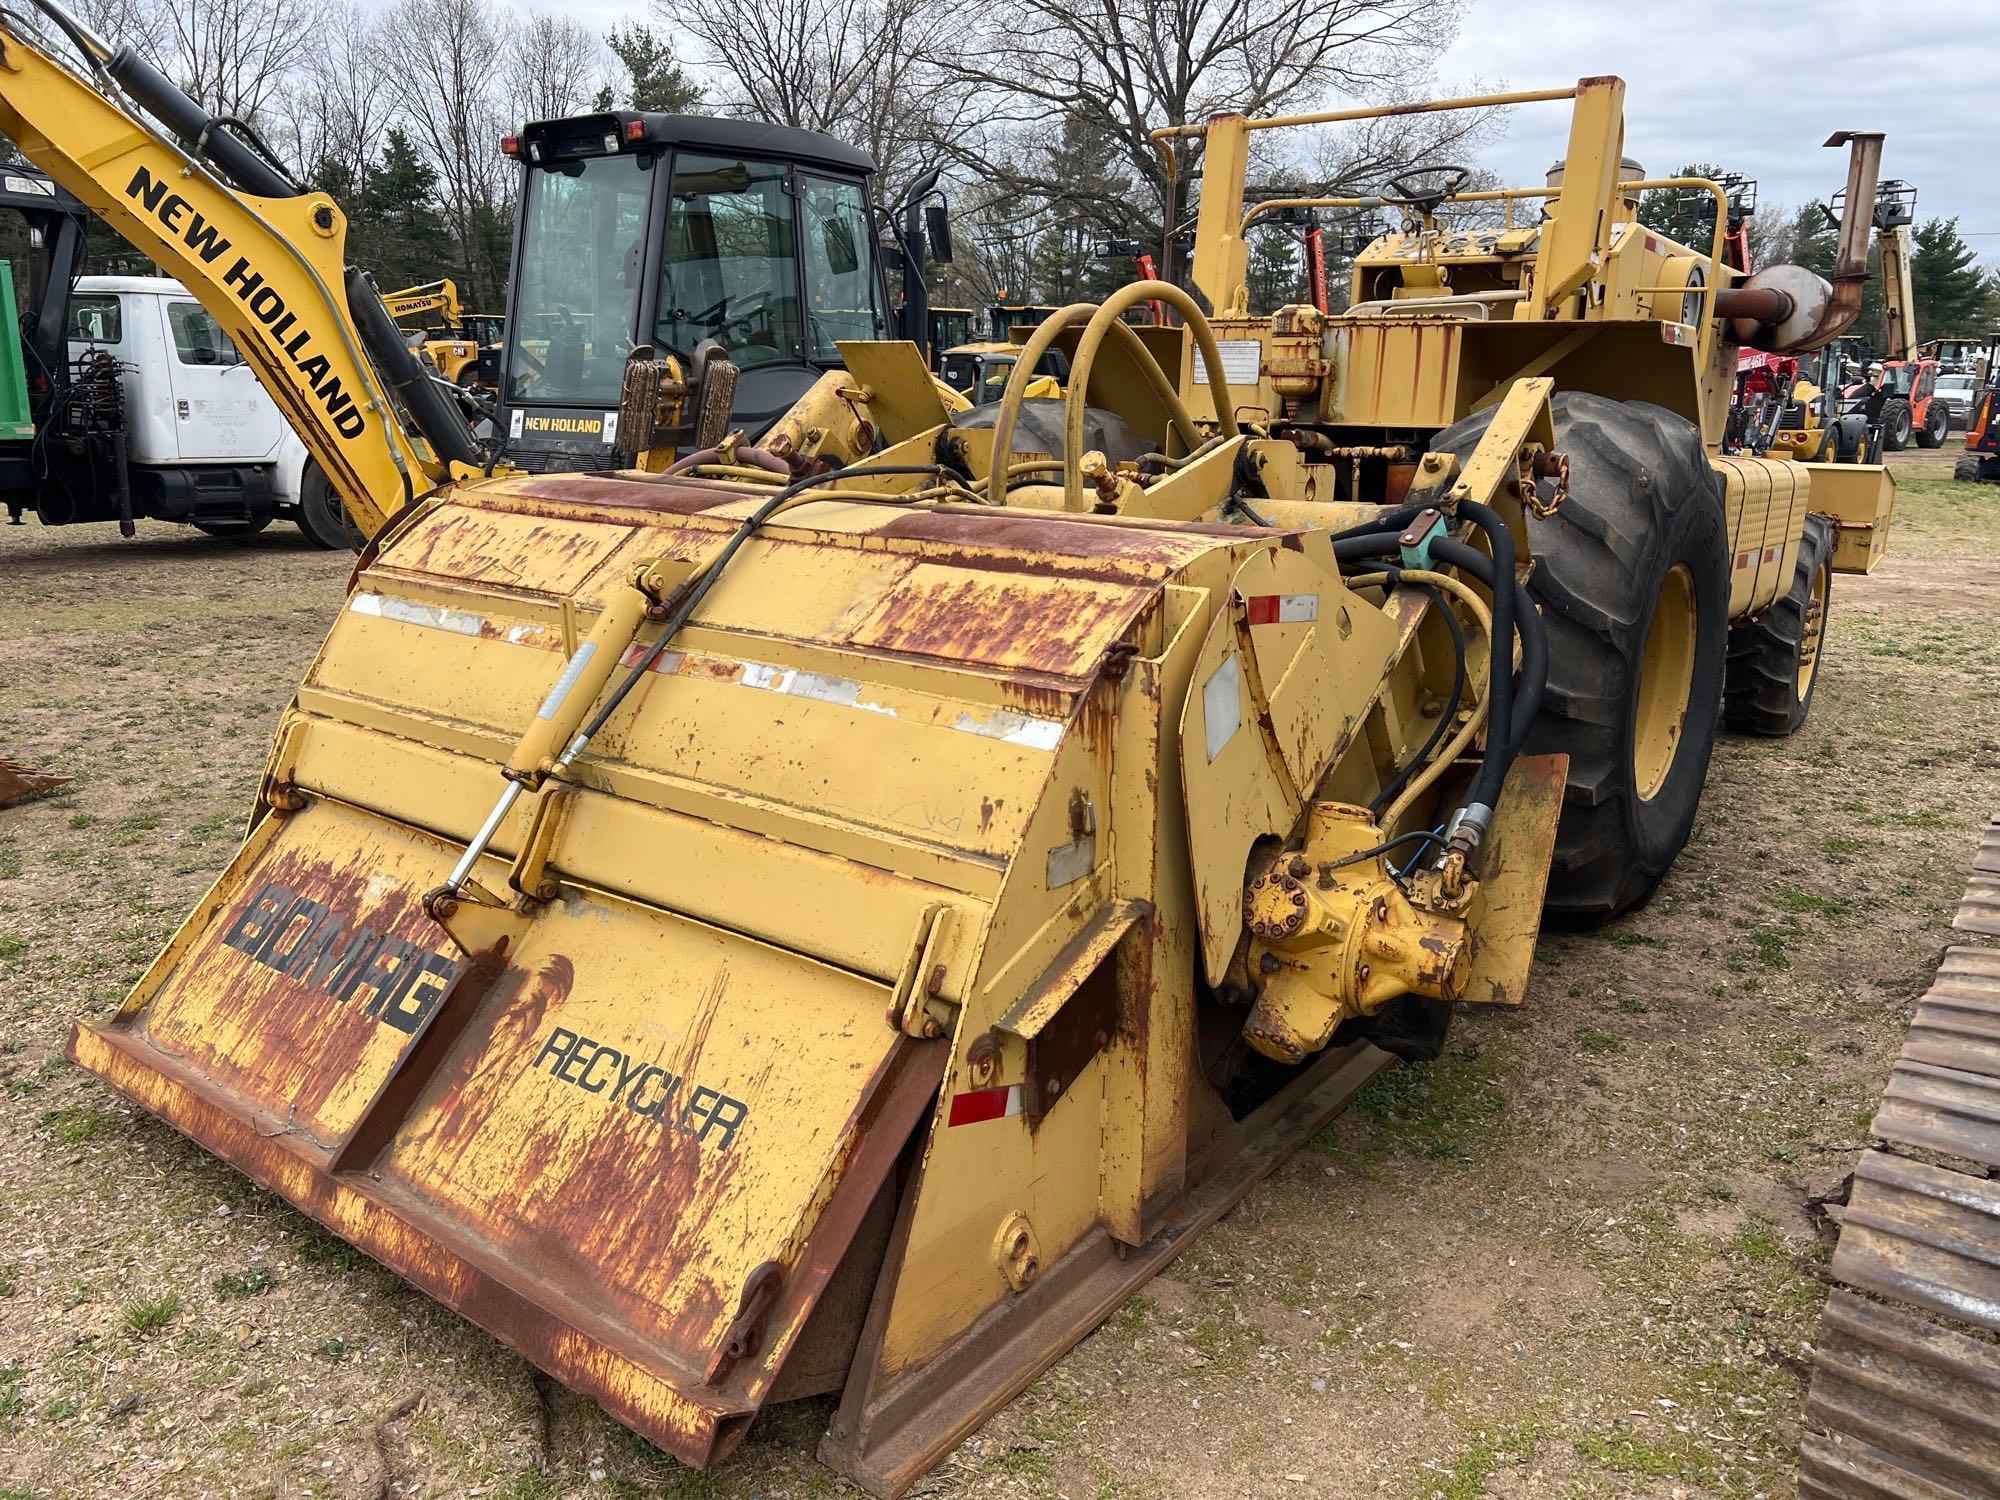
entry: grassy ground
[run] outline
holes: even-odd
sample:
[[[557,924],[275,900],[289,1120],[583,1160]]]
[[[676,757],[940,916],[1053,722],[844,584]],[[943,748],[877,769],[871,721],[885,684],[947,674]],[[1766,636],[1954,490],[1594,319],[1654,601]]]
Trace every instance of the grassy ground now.
[[[1943,947],[1978,827],[2000,804],[2000,598],[1987,563],[2000,540],[2000,490],[1950,485],[1947,455],[1906,457],[1891,559],[1872,578],[1841,578],[1815,714],[1795,740],[1722,744],[1692,846],[1650,908],[1600,933],[1545,938],[1526,1007],[1464,1017],[1439,1064],[1395,1072],[940,1469],[930,1488],[965,1495],[1749,1495],[1786,1493],[1824,1260],[1803,1205],[1844,1172],[1913,1005]],[[131,544],[97,531],[0,530],[0,750],[78,777],[66,794],[0,816],[0,1499],[80,1495],[813,1495],[837,1488],[810,1456],[828,1409],[815,1402],[771,1414],[732,1463],[710,1477],[687,1472],[62,1061],[70,1020],[111,1008],[230,852],[276,715],[342,593],[345,564],[280,529],[235,545],[150,526]]]

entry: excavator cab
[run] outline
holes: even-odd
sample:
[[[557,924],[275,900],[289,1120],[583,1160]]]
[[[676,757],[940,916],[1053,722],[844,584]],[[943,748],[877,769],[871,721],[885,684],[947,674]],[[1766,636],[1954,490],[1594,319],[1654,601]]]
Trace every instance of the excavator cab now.
[[[611,112],[529,125],[502,145],[524,170],[497,416],[509,459],[529,470],[619,468],[616,419],[626,358],[641,345],[691,371],[706,352],[719,349],[739,370],[731,424],[756,437],[840,359],[837,341],[889,338],[892,316],[865,154],[822,134],[750,122],[637,112]]]

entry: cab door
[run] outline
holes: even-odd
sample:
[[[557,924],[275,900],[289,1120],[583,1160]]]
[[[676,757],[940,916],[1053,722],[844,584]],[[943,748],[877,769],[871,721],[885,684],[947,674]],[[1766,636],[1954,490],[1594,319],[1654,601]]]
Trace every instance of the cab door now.
[[[284,426],[277,408],[219,324],[191,296],[155,298],[162,319],[180,460],[257,463],[272,460]]]

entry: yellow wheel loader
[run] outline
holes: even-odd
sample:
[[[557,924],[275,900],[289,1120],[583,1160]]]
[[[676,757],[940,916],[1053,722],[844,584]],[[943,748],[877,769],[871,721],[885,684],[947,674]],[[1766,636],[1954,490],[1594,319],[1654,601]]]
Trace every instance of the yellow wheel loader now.
[[[382,300],[391,317],[400,323],[410,319],[429,318],[435,320],[418,326],[423,335],[421,349],[444,379],[457,385],[476,388],[482,384],[482,370],[498,370],[503,320],[491,314],[464,314],[455,281],[447,278],[383,294]]]
[[[1155,281],[1057,311],[1030,336],[997,403],[951,413],[913,343],[854,342],[768,434],[671,452],[673,383],[642,350],[627,362],[617,426],[640,466],[610,474],[483,475],[456,464],[358,349],[367,300],[339,290],[340,219],[324,200],[263,191],[246,143],[42,0],[99,72],[208,154],[198,162],[63,66],[14,14],[0,20],[0,129],[242,324],[258,370],[344,469],[368,543],[337,621],[279,725],[244,845],[112,1018],[78,1024],[72,1055],[120,1090],[690,1464],[723,1458],[769,1402],[837,1392],[821,1458],[874,1495],[899,1494],[1157,1271],[1397,1056],[1434,1056],[1455,1005],[1522,1003],[1542,914],[1596,920],[1647,898],[1685,839],[1723,702],[1727,629],[1763,630],[1796,578],[1819,492],[1812,466],[1714,455],[1740,337],[1797,349],[1837,334],[1858,307],[1866,224],[1846,225],[1834,286],[1787,267],[1739,283],[1713,245],[1674,246],[1634,222],[1618,79],[1422,109],[1560,100],[1572,115],[1561,182],[1473,197],[1543,205],[1530,223],[1456,232],[1434,182],[1392,189],[1409,222],[1357,260],[1351,312],[1247,308],[1242,185],[1252,133],[1311,119],[1210,122],[1193,294]],[[251,274],[342,367],[354,419],[269,335]],[[1041,354],[1061,348],[1071,370],[1060,402],[1025,397]],[[1871,198],[1880,137],[1858,136],[1848,202]],[[1171,304],[1180,326],[1131,327],[1121,313],[1140,300]]]

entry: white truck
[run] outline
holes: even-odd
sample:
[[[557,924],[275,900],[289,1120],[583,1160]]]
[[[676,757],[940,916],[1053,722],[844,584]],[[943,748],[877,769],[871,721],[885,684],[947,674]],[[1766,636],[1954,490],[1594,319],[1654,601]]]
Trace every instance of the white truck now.
[[[116,437],[95,467],[116,472],[68,474],[46,465],[38,479],[40,489],[102,478],[112,490],[113,519],[149,518],[189,524],[215,536],[242,536],[262,530],[276,516],[288,517],[314,542],[329,549],[351,546],[357,538],[323,475],[224,331],[179,282],[167,278],[95,275],[78,278],[69,299],[66,336],[71,368],[80,392],[116,377],[120,395],[106,429]],[[73,498],[60,494],[39,497],[36,507],[48,521]]]

